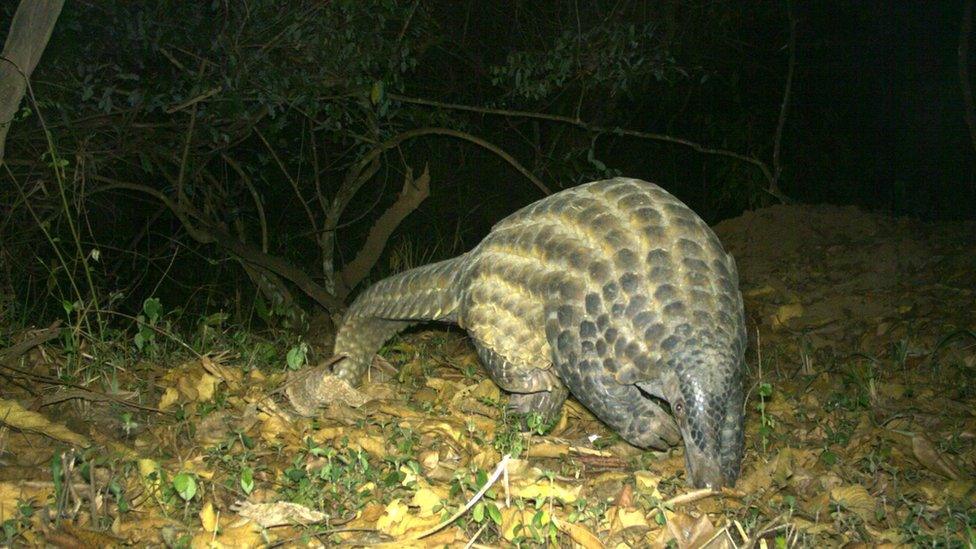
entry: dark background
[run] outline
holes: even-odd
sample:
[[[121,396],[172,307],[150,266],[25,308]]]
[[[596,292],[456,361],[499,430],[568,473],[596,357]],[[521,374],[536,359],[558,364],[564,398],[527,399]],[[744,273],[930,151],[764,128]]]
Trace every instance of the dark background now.
[[[323,281],[316,231],[324,214],[314,190],[331,200],[349,172],[377,143],[415,128],[436,126],[466,131],[506,151],[553,190],[616,174],[654,180],[685,201],[711,223],[777,202],[759,171],[749,164],[662,141],[622,136],[524,116],[501,116],[399,101],[396,96],[573,118],[595,126],[664,134],[759,159],[772,168],[773,145],[789,63],[790,19],[787,2],[493,2],[471,0],[404,2],[67,2],[32,82],[33,98],[11,128],[0,195],[6,217],[0,226],[4,283],[18,298],[20,320],[63,315],[62,304],[96,294],[128,311],[138,311],[146,297],[157,296],[170,306],[202,312],[250,304],[258,295],[228,250],[190,238],[180,220],[146,192],[96,191],[108,181],[134,182],[171,197],[182,171],[188,200],[216,225],[253,244],[261,240],[254,195],[226,159],[234,160],[248,175],[267,216],[269,250]],[[796,67],[782,138],[780,189],[794,202],[843,204],[930,220],[973,218],[976,211],[973,146],[965,122],[957,54],[963,2],[850,2],[794,2]],[[394,233],[370,278],[468,250],[501,218],[543,194],[495,154],[452,137],[424,137],[406,141],[381,155],[377,171],[343,212],[336,242],[340,266],[355,255],[375,219],[395,200],[407,168],[431,170],[431,195]],[[99,259],[83,266],[68,220],[77,226],[82,250],[99,249]],[[64,162],[61,184],[51,168],[51,144]],[[86,291],[70,289],[84,268],[94,275]],[[1,28],[7,28],[16,3],[0,6]],[[192,110],[173,107],[216,88]],[[317,220],[313,228],[301,200]]]

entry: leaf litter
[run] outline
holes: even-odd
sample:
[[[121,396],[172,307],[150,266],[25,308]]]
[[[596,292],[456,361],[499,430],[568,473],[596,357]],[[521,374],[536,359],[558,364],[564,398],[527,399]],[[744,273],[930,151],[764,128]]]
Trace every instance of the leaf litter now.
[[[750,333],[746,456],[739,485],[716,494],[685,486],[682,451],[642,452],[624,443],[573,400],[553,427],[506,415],[506,397],[486,376],[463,332],[428,325],[390,342],[381,354],[395,369],[375,369],[369,383],[307,418],[294,413],[275,390],[286,383],[285,366],[249,369],[239,350],[219,349],[200,357],[134,364],[118,372],[117,386],[139,390],[141,408],[126,407],[121,399],[50,398],[73,388],[51,386],[44,401],[9,383],[0,394],[0,518],[5,542],[14,545],[62,544],[81,547],[131,544],[194,547],[315,546],[332,545],[418,547],[467,546],[696,547],[913,545],[970,546],[976,541],[976,227],[973,223],[929,224],[842,207],[793,205],[765,208],[719,224],[715,230],[738,262]],[[25,354],[15,367],[39,373],[56,372],[67,357],[45,345],[45,352]]]

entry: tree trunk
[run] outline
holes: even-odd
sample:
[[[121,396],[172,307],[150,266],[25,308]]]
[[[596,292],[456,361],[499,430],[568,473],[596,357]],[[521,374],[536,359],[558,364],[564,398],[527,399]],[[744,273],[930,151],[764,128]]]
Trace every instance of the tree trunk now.
[[[36,66],[47,44],[63,5],[63,0],[21,0],[11,22],[0,61],[0,164],[3,160],[6,136],[18,107],[27,89],[27,82]]]

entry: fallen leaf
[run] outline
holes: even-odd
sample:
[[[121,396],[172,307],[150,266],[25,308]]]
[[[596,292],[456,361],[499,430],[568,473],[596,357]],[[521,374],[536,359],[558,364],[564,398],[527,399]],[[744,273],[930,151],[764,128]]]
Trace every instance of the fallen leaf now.
[[[670,535],[670,539],[674,540],[680,549],[684,549],[692,547],[693,535],[697,535],[699,527],[698,521],[689,515],[682,512],[677,512],[667,520],[667,531]]]
[[[616,514],[613,526],[613,530],[618,531],[633,527],[650,528],[643,511],[635,509],[617,508]]]
[[[216,532],[218,525],[217,515],[211,502],[208,501],[199,512],[199,517],[203,528],[208,532]]]
[[[246,521],[242,524],[222,527],[216,537],[213,532],[205,531],[197,533],[193,538],[190,544],[191,548],[210,549],[227,548],[231,547],[245,549],[268,546],[267,542],[262,536],[261,528],[253,522]]]
[[[288,525],[307,525],[322,522],[328,519],[329,515],[295,503],[287,502],[261,503],[256,504],[245,501],[239,501],[234,504],[231,509],[240,516],[249,519],[262,527],[267,528]]]
[[[157,406],[160,410],[167,410],[179,401],[179,393],[174,387],[167,387],[161,397]]]
[[[140,475],[144,485],[151,496],[157,499],[160,495],[161,479],[160,473],[161,468],[158,462],[150,459],[140,459],[137,463]]]
[[[76,446],[85,447],[90,446],[90,441],[85,437],[72,431],[62,424],[53,423],[41,414],[24,409],[19,403],[13,400],[0,399],[0,422],[16,429],[38,433]]]
[[[921,464],[931,471],[950,479],[955,480],[960,479],[961,475],[957,466],[941,453],[937,449],[923,434],[916,433],[911,437],[912,450],[915,457]]]
[[[195,388],[196,396],[196,400],[200,402],[208,402],[213,399],[217,387],[221,381],[220,379],[208,373],[203,373],[197,378]]]
[[[425,517],[419,517],[411,513],[409,507],[399,499],[393,499],[386,507],[385,513],[376,521],[376,529],[395,537],[400,537],[411,531],[423,531],[439,524],[441,517],[437,515]]]
[[[566,487],[562,483],[551,481],[547,479],[542,479],[528,484],[518,483],[512,484],[512,491],[513,495],[528,499],[544,499],[553,498],[565,503],[571,503],[576,501],[579,497],[580,492],[583,486],[581,484],[573,487]]]
[[[874,520],[876,504],[874,497],[861,485],[853,484],[838,486],[830,489],[830,497],[833,502],[850,511],[858,515],[863,521]]]
[[[628,508],[633,506],[634,495],[633,494],[633,489],[630,484],[624,484],[615,499],[614,504],[615,505],[622,508]]]
[[[0,524],[20,516],[19,503],[35,501],[39,503],[48,501],[54,493],[53,483],[32,483],[22,482],[0,482]]]
[[[545,458],[553,458],[562,457],[568,455],[571,449],[570,445],[548,442],[544,442],[531,446],[525,453],[526,457]]]
[[[582,525],[561,520],[554,516],[552,518],[553,522],[559,530],[567,534],[577,544],[581,546],[585,549],[604,549],[604,545],[595,534]]]
[[[533,519],[537,513],[540,515],[539,525],[542,526],[548,525],[550,521],[550,516],[546,510],[537,511],[530,508],[520,509],[513,506],[500,509],[502,518],[500,529],[503,537],[509,541],[513,541],[517,535],[521,533],[520,525],[525,525],[525,527],[533,523]]]
[[[417,490],[411,501],[411,505],[419,508],[418,516],[429,516],[435,513],[434,509],[441,504],[443,499],[447,499],[444,495],[440,494],[429,488],[424,488]]]
[[[786,323],[790,320],[802,316],[804,309],[801,303],[791,303],[789,304],[781,305],[772,316],[769,323],[773,326],[774,330],[779,330],[785,327]]]
[[[658,487],[662,479],[660,475],[655,474],[648,471],[636,471],[634,474],[635,484],[637,489],[640,493],[648,495],[655,499],[659,500],[663,499],[658,489]]]

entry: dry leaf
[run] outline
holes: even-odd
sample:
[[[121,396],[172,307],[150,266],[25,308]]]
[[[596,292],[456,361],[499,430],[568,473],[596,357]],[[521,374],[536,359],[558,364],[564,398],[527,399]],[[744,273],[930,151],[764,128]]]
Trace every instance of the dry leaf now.
[[[160,494],[161,480],[160,472],[161,468],[158,462],[150,459],[140,459],[137,463],[140,475],[144,485],[149,493],[154,498],[158,498]]]
[[[213,532],[203,531],[195,534],[191,542],[191,548],[209,549],[230,548],[238,548],[245,549],[268,546],[267,542],[262,536],[261,528],[253,522],[247,521],[242,524],[220,528],[219,534],[215,536]]]
[[[961,475],[955,464],[950,461],[947,457],[940,453],[934,445],[923,435],[919,433],[915,433],[911,438],[912,450],[915,457],[921,464],[931,471],[948,478],[954,480],[960,479]]]
[[[627,508],[632,507],[634,498],[633,489],[630,484],[624,484],[621,488],[614,501],[614,505],[623,508]]]
[[[748,472],[737,485],[738,489],[747,493],[751,493],[767,489],[772,486],[774,482],[781,485],[785,483],[792,474],[794,465],[793,451],[788,447],[780,450],[771,461],[757,464],[756,468]]]
[[[861,485],[849,485],[837,486],[829,490],[831,500],[846,509],[858,515],[863,521],[874,520],[876,504],[874,497]]]
[[[783,328],[789,320],[802,316],[804,309],[801,303],[791,303],[789,304],[781,305],[774,314],[770,320],[770,323],[773,327],[775,331]]]
[[[17,429],[39,433],[75,446],[86,447],[91,445],[90,441],[85,437],[72,431],[62,424],[51,423],[44,415],[24,409],[20,404],[13,400],[0,399],[0,422]]]
[[[512,507],[506,507],[501,509],[502,522],[500,529],[503,537],[509,541],[513,541],[517,534],[518,525],[528,525],[532,524],[532,520],[538,511],[528,508],[521,510],[514,506]],[[550,523],[550,515],[546,510],[542,510],[540,520],[542,527]]]
[[[167,387],[161,397],[157,406],[160,410],[167,410],[179,401],[179,393],[174,387]]]
[[[701,515],[688,531],[688,538],[684,547],[691,549],[695,549],[709,545],[712,540],[717,537],[720,530],[715,527],[709,520],[707,515]]]
[[[604,545],[595,535],[582,525],[573,523],[570,523],[552,516],[553,522],[559,530],[567,534],[577,544],[581,546],[585,549],[604,549]]]
[[[196,380],[195,388],[196,400],[200,402],[208,402],[212,399],[221,380],[214,376],[208,373],[202,373]]]
[[[411,500],[411,505],[419,508],[418,516],[429,516],[435,513],[434,508],[440,505],[443,499],[447,499],[446,494],[440,494],[429,488],[421,488],[416,492]]]
[[[649,495],[653,498],[658,500],[663,499],[658,489],[662,476],[646,471],[636,471],[634,474],[635,483],[637,490],[643,494]]]
[[[212,375],[222,380],[228,382],[229,387],[236,388],[242,380],[243,376],[240,370],[216,362],[206,355],[201,358],[201,364],[204,369]]]
[[[242,517],[247,518],[264,528],[269,528],[286,525],[307,525],[325,521],[330,517],[326,514],[295,503],[285,502],[266,503],[256,504],[244,501],[238,501],[231,509]]]
[[[376,528],[381,531],[389,535],[396,537],[400,537],[411,531],[424,531],[439,524],[441,516],[437,515],[425,517],[419,517],[410,512],[408,505],[404,504],[401,500],[395,499],[387,505],[386,511],[376,522]]]
[[[644,515],[643,511],[635,509],[617,508],[612,527],[613,531],[618,531],[633,527],[649,528],[649,525]]]
[[[833,531],[834,526],[831,521],[821,521],[816,523],[800,517],[794,517],[791,523],[795,526],[802,532],[811,536],[815,536]]]
[[[45,537],[44,545],[65,548],[81,548],[85,549],[94,547],[105,548],[110,548],[124,546],[123,541],[105,533],[73,525],[69,523],[62,523],[60,527],[48,533]]]
[[[562,483],[551,481],[547,479],[542,479],[527,484],[525,483],[512,483],[512,494],[527,499],[543,499],[554,498],[559,500],[564,503],[571,503],[579,499],[579,495],[583,486],[579,485],[569,488],[565,487]]]
[[[361,449],[372,456],[381,458],[387,456],[386,443],[386,439],[382,437],[361,432],[356,437],[350,437],[349,447],[355,449]]]
[[[698,521],[689,515],[682,512],[676,512],[668,519],[666,531],[670,534],[670,539],[674,540],[680,549],[685,549],[691,547],[691,543],[694,535],[698,532]]]
[[[543,458],[554,458],[566,456],[570,453],[571,447],[567,444],[560,444],[549,442],[543,442],[531,446],[525,453],[526,457]]]
[[[20,516],[18,503],[34,501],[40,503],[48,501],[52,496],[54,491],[52,483],[4,482],[0,482],[0,524],[6,521]]]
[[[211,502],[208,501],[199,512],[199,516],[203,529],[208,532],[216,532],[218,525],[217,515]]]

